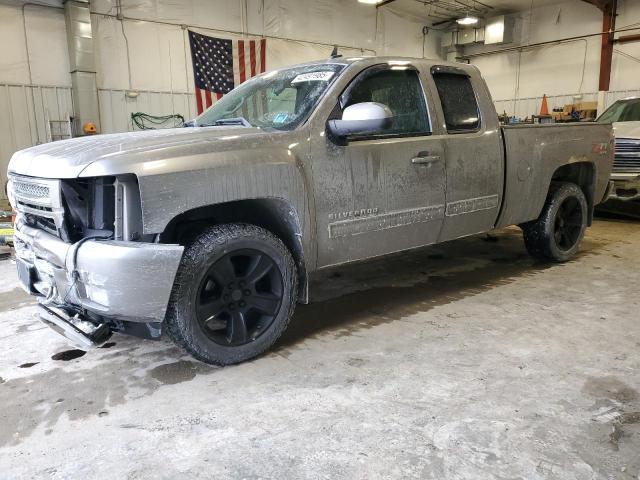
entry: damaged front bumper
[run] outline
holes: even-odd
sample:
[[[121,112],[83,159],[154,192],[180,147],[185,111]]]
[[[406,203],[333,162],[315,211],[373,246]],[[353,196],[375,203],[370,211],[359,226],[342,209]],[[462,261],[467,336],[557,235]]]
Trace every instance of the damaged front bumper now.
[[[21,284],[27,292],[38,297],[41,304],[48,308],[40,313],[45,323],[63,330],[64,324],[72,326],[67,330],[78,335],[95,333],[91,327],[80,323],[87,321],[98,328],[104,323],[110,329],[154,339],[160,335],[160,323],[164,318],[174,280],[183,250],[182,246],[151,243],[85,239],[73,244],[66,243],[59,238],[42,230],[30,226],[21,218],[17,219],[15,233],[16,263]],[[90,340],[97,344],[106,337],[101,333]]]

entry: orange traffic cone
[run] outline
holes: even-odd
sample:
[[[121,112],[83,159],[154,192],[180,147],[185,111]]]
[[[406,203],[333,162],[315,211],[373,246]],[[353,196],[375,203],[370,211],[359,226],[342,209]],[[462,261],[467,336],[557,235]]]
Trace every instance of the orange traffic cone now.
[[[542,103],[540,111],[540,116],[547,116],[549,115],[549,111],[548,106],[546,94],[543,95]]]

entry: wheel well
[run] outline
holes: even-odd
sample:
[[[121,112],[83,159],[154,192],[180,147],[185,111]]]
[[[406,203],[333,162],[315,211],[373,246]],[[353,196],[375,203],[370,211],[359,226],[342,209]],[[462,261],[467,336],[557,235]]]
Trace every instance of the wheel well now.
[[[201,207],[185,212],[172,219],[160,236],[160,242],[165,243],[174,243],[185,245],[191,241],[206,228],[212,225],[227,223],[248,223],[264,228],[280,238],[291,253],[297,266],[299,279],[299,302],[308,303],[308,290],[306,265],[302,241],[302,233],[298,215],[295,209],[286,200],[275,198],[261,198],[235,201]]]
[[[557,169],[552,176],[552,182],[570,182],[579,186],[582,190],[587,200],[588,208],[588,225],[592,225],[594,205],[595,173],[594,164],[587,162],[580,162],[565,165]]]

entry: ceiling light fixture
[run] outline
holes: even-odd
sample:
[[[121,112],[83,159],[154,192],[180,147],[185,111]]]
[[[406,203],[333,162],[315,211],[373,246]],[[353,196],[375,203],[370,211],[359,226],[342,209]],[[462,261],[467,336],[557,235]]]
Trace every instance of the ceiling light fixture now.
[[[456,20],[457,23],[461,25],[473,25],[478,23],[479,19],[476,17],[468,15],[465,15],[465,16]]]
[[[384,0],[358,0],[359,3],[368,4],[374,5],[382,2]]]

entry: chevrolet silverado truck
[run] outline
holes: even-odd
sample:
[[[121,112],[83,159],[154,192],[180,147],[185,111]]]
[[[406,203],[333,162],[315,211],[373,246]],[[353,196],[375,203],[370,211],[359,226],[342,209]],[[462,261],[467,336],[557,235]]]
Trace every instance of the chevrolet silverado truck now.
[[[309,278],[316,270],[434,244],[511,225],[521,226],[527,250],[537,258],[563,262],[575,255],[595,207],[605,197],[613,160],[612,126],[599,123],[501,127],[485,82],[474,66],[422,59],[339,57],[267,72],[240,85],[183,128],[85,137],[41,145],[14,153],[9,166],[9,196],[17,215],[15,241],[17,270],[24,289],[38,298],[40,315],[46,323],[84,348],[102,344],[113,331],[155,339],[165,334],[200,361],[225,365],[249,359],[267,350],[285,330],[297,304],[310,302]]]
[[[611,179],[613,184],[609,196],[609,200],[601,206],[599,210],[612,212],[640,218],[640,97],[631,97],[616,101],[596,120],[600,123],[613,125],[615,140],[615,155]]]

